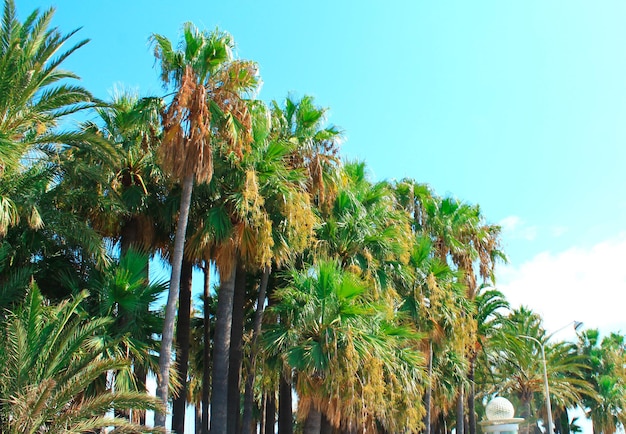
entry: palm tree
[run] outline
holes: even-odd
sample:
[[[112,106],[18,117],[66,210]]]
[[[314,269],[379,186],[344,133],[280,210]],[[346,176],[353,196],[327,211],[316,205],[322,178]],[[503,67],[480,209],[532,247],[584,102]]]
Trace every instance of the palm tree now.
[[[5,433],[20,434],[47,432],[87,433],[113,426],[125,432],[158,432],[106,414],[113,409],[157,409],[160,402],[144,393],[92,389],[93,384],[108,372],[129,369],[129,360],[119,357],[108,358],[103,356],[115,343],[101,338],[110,320],[105,318],[87,320],[80,312],[80,306],[88,296],[85,291],[73,299],[52,307],[47,306],[37,287],[33,287],[24,305],[9,315],[2,323],[2,332],[0,336],[0,373],[4,379],[0,385],[0,430]]]
[[[542,359],[535,342],[517,336],[532,336],[544,345],[551,399],[556,407],[566,408],[580,405],[584,396],[592,393],[591,385],[585,380],[586,365],[583,357],[578,354],[576,345],[566,342],[548,343],[549,338],[542,326],[541,317],[527,308],[522,307],[513,311],[503,324],[503,333],[493,337],[492,347],[488,362],[492,367],[492,374],[494,378],[494,391],[514,396],[519,400],[522,410],[521,416],[527,419],[534,417],[546,417],[543,413],[545,398]],[[538,408],[538,413],[533,409]],[[536,402],[540,403],[535,407]]]
[[[626,359],[626,347],[623,334],[612,333],[601,340],[597,329],[588,329],[579,335],[578,350],[589,367],[584,376],[593,387],[595,393],[584,397],[583,401],[589,418],[591,418],[594,433],[602,433],[613,434],[620,428],[626,426],[626,415],[623,411],[626,407],[625,397],[626,385],[626,372],[624,368]]]
[[[476,307],[474,317],[476,324],[476,339],[474,346],[469,348],[469,361],[468,378],[469,382],[468,405],[469,427],[470,434],[476,434],[476,413],[475,409],[476,391],[475,371],[479,356],[486,353],[486,347],[490,344],[490,340],[501,331],[502,325],[506,321],[504,313],[511,307],[501,292],[495,289],[487,289],[483,291],[484,287],[481,287],[473,301]]]
[[[355,275],[342,269],[337,261],[322,261],[303,271],[291,271],[289,279],[290,285],[274,292],[278,303],[270,308],[271,315],[280,315],[281,321],[270,325],[262,336],[265,349],[269,354],[281,357],[288,368],[296,371],[299,415],[305,421],[304,432],[320,432],[322,422],[344,430],[376,429],[378,423],[389,431],[414,430],[422,415],[421,407],[413,405],[422,392],[423,372],[420,367],[423,360],[414,348],[418,335],[409,329],[396,326],[390,320],[388,308],[373,301],[372,292],[366,283]]]
[[[83,130],[95,134],[110,143],[116,158],[111,161],[101,161],[87,149],[82,152],[75,152],[68,164],[75,166],[86,165],[97,168],[106,175],[103,184],[100,179],[96,179],[96,184],[86,183],[83,175],[72,189],[86,188],[95,190],[110,201],[109,212],[103,212],[102,207],[95,206],[82,212],[103,235],[119,242],[121,255],[132,248],[138,251],[154,252],[156,245],[156,221],[162,207],[161,198],[167,196],[164,175],[156,163],[156,154],[160,138],[160,124],[159,113],[162,107],[162,101],[158,98],[149,97],[139,98],[134,92],[115,89],[111,103],[95,109],[99,119],[82,124]]]
[[[465,348],[468,346],[472,328],[468,317],[472,312],[472,305],[467,299],[460,273],[452,269],[433,254],[431,239],[417,235],[409,263],[413,271],[410,287],[402,293],[403,299],[402,310],[419,329],[428,335],[421,348],[429,355],[427,386],[424,396],[424,404],[426,412],[424,423],[426,433],[434,432],[435,423],[451,411],[457,392],[458,384],[463,383],[468,366],[464,358]]]
[[[212,183],[205,188],[195,190],[203,198],[194,199],[194,215],[197,219],[196,232],[190,235],[186,248],[186,254],[196,257],[203,257],[210,251],[223,275],[227,267],[235,267],[235,303],[232,309],[230,356],[229,360],[228,425],[238,425],[240,386],[240,378],[244,314],[243,307],[247,300],[245,290],[246,282],[264,275],[267,282],[271,267],[282,267],[285,262],[308,246],[316,220],[306,188],[306,179],[300,169],[292,166],[292,158],[297,145],[281,138],[270,132],[269,114],[264,105],[258,102],[250,102],[253,139],[247,152],[235,168],[227,161],[219,160],[215,161],[215,172]],[[265,298],[265,284],[259,291],[257,324],[260,324]],[[248,382],[246,425],[250,422],[251,404],[251,376]],[[221,282],[218,300],[218,312],[221,305],[220,299],[227,290],[225,282]],[[223,322],[219,314],[216,330],[219,337]],[[221,376],[214,376],[213,381],[221,381]],[[250,359],[256,358],[254,349]],[[253,335],[258,336],[259,327]]]
[[[326,109],[317,106],[311,96],[305,96],[299,99],[288,97],[280,103],[273,101],[271,105],[271,122],[267,153],[273,163],[260,168],[260,174],[267,180],[260,182],[261,191],[266,203],[265,207],[272,223],[273,239],[272,263],[263,269],[268,281],[274,281],[274,274],[280,273],[286,261],[294,259],[308,244],[317,220],[314,214],[316,206],[326,207],[333,200],[338,183],[339,164],[338,151],[342,133],[335,127],[326,123]],[[291,377],[280,377],[279,394],[279,433],[286,434],[292,433]],[[251,386],[247,386],[245,413],[246,425],[251,417]],[[267,420],[275,418],[273,405],[266,405]],[[259,297],[257,304],[261,308],[265,303],[263,297]],[[262,320],[262,308],[258,313],[257,325]],[[265,288],[268,295],[273,291],[272,287]],[[256,327],[255,337],[260,328]],[[259,296],[264,295],[261,289]]]
[[[484,282],[495,283],[494,269],[498,259],[507,260],[499,247],[499,240],[500,226],[485,223],[479,207],[466,204],[452,198],[434,198],[423,202],[424,213],[423,224],[424,231],[432,238],[435,254],[440,260],[448,263],[462,273],[462,280],[465,286],[468,300],[472,301],[476,295],[478,287],[477,276],[481,277]],[[465,414],[464,403],[460,400],[465,398],[464,391],[459,388],[459,395],[457,423],[457,432],[463,433]],[[476,337],[471,330],[469,338],[475,342]],[[479,272],[475,271],[477,261]],[[466,355],[471,359],[471,354]]]
[[[146,380],[145,376],[148,371],[156,372],[157,368],[153,354],[158,350],[158,344],[154,338],[162,328],[162,319],[160,312],[150,309],[167,288],[164,282],[147,282],[145,277],[147,260],[147,255],[138,253],[131,249],[118,260],[104,270],[95,270],[89,279],[88,283],[92,296],[85,301],[85,306],[93,316],[111,318],[112,322],[107,329],[108,337],[114,344],[110,348],[112,357],[124,357],[132,362],[132,370],[124,370],[115,376],[117,390],[131,390],[146,391]]]
[[[0,278],[5,283],[11,280],[15,274],[35,273],[40,282],[54,282],[46,291],[68,294],[62,289],[54,286],[59,283],[60,268],[73,269],[78,256],[88,257],[102,265],[106,260],[106,253],[100,238],[85,221],[71,213],[67,206],[69,198],[64,197],[58,182],[64,175],[58,163],[65,151],[79,147],[88,146],[101,153],[103,158],[109,156],[105,146],[92,146],[99,140],[84,133],[59,130],[60,122],[68,115],[93,106],[94,100],[90,93],[71,82],[79,78],[71,72],[62,69],[63,62],[88,41],[83,40],[67,48],[67,43],[76,31],[64,34],[56,27],[51,27],[54,9],[33,12],[22,22],[18,21],[14,1],[4,0],[0,33],[0,240],[5,247],[7,261],[13,264],[11,271]],[[59,266],[55,273],[47,271],[53,269],[52,260]]]
[[[245,61],[233,61],[232,56],[233,41],[228,34],[217,31],[211,33],[201,32],[188,22],[183,27],[183,40],[180,50],[175,50],[167,38],[156,34],[151,37],[155,47],[155,55],[161,66],[161,77],[165,86],[173,83],[175,90],[175,96],[163,114],[163,141],[160,149],[162,164],[165,170],[182,184],[181,201],[172,257],[172,273],[165,317],[159,366],[158,395],[165,405],[168,399],[168,385],[174,325],[187,223],[194,180],[201,183],[209,183],[213,174],[213,157],[215,134],[226,144],[226,152],[236,159],[241,158],[245,145],[250,141],[248,110],[240,96],[242,92],[254,90],[257,83],[255,63]],[[165,414],[158,414],[155,423],[162,427],[165,422]],[[223,421],[217,416],[213,421],[218,425]],[[230,279],[221,275],[224,282]],[[216,367],[220,369],[221,358]],[[221,411],[216,407],[216,415]]]
[[[277,101],[272,101],[272,140],[287,142],[295,145],[290,158],[291,167],[305,170],[307,181],[307,190],[311,196],[312,202],[320,206],[328,203],[333,200],[337,184],[336,176],[339,165],[338,151],[342,138],[342,131],[334,125],[326,125],[326,114],[328,109],[317,106],[313,97],[306,95],[299,99],[289,96],[280,105]]]
[[[66,144],[78,141],[79,134],[56,131],[59,121],[69,114],[93,106],[93,99],[90,93],[81,87],[70,84],[64,81],[79,78],[72,73],[61,69],[61,64],[74,52],[89,41],[83,39],[63,52],[64,45],[77,31],[64,34],[51,25],[54,9],[40,13],[37,9],[22,22],[17,19],[14,1],[5,0],[0,35],[0,178],[18,177],[24,166],[53,149],[47,146],[53,144]],[[20,214],[17,204],[4,190],[0,188],[0,236],[4,235],[9,227],[14,225],[22,218],[28,218],[28,214]],[[21,211],[37,212],[32,208]]]

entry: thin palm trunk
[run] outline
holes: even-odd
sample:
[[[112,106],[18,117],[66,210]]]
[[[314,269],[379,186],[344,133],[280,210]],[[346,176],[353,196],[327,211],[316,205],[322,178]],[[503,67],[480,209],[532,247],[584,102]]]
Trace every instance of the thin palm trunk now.
[[[176,367],[181,388],[177,396],[173,401],[172,413],[172,431],[179,433],[184,433],[185,425],[185,415],[187,404],[187,380],[189,356],[190,344],[190,328],[192,284],[193,263],[184,258],[181,273],[181,282],[179,302],[178,317],[176,332]]]
[[[274,392],[265,395],[266,398],[265,401],[266,402],[265,407],[264,429],[262,432],[265,434],[275,434],[276,414],[276,402]]]
[[[242,433],[245,434],[255,432],[252,423],[252,411],[254,402],[253,395],[253,389],[255,376],[256,360],[258,352],[257,342],[261,327],[264,310],[265,300],[268,281],[271,268],[267,265],[264,269],[260,285],[255,315],[254,326],[251,342],[251,346],[249,368],[246,379],[244,398],[243,418],[242,425]]]
[[[429,340],[428,367],[428,385],[425,392],[424,397],[424,404],[426,412],[424,418],[424,427],[425,425],[424,434],[431,434],[431,405],[432,387],[433,365],[433,355],[432,340]]]
[[[279,404],[278,427],[278,434],[293,434],[292,394],[291,373],[290,371],[287,379],[284,375],[280,375],[279,388]]]
[[[213,365],[210,428],[210,434],[227,434],[228,400],[228,379],[230,346],[234,291],[237,259],[235,254],[231,266],[230,275],[225,278],[222,275],[218,297],[217,315],[214,338]]]
[[[209,430],[209,414],[210,392],[210,265],[209,261],[205,261],[203,269],[204,275],[204,285],[203,289],[204,307],[203,332],[203,367],[202,400],[202,434],[208,434]]]
[[[194,433],[197,434],[202,434],[203,427],[202,422],[202,410],[201,405],[200,403],[196,403],[194,407],[195,413],[195,426]]]
[[[186,231],[190,209],[194,178],[194,174],[189,174],[183,178],[180,209],[174,243],[174,249],[172,259],[172,271],[164,321],[159,362],[159,373],[158,380],[157,395],[162,402],[165,409],[167,405],[169,396],[169,373],[172,362],[171,356],[176,312],[176,307],[179,291]],[[160,427],[165,427],[166,412],[157,411],[155,415],[155,426]]]
[[[147,387],[146,389],[148,371],[144,364],[140,363],[136,363],[134,369],[135,376],[137,380],[137,387],[138,391],[143,392],[147,392]],[[137,409],[138,410],[133,410],[133,422],[141,425],[145,425],[146,421],[146,411]]]
[[[477,426],[475,408],[475,376],[476,354],[474,351],[470,359],[468,374],[468,378],[470,385],[468,400],[468,428],[469,434],[477,434]]]
[[[231,339],[228,377],[228,434],[234,434],[239,433],[241,396],[240,388],[242,353],[242,343],[244,323],[244,307],[246,296],[246,282],[247,274],[240,262],[237,268],[235,282],[235,291],[233,301],[233,307],[231,333]]]
[[[464,434],[464,394],[463,385],[459,385],[459,391],[457,399],[456,408],[456,434]]]

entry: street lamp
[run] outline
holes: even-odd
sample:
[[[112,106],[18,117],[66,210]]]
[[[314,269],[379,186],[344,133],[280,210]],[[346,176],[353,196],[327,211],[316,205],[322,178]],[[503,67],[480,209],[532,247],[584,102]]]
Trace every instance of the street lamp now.
[[[519,335],[518,337],[531,340],[538,344],[541,350],[543,369],[544,384],[546,404],[547,419],[547,423],[546,434],[552,434],[553,430],[553,425],[551,404],[547,372],[547,366],[544,347],[543,343],[537,339],[531,336],[523,335]],[[560,331],[573,324],[576,331],[581,327],[583,323],[576,321],[572,321],[565,326],[548,335],[546,341],[556,333]]]

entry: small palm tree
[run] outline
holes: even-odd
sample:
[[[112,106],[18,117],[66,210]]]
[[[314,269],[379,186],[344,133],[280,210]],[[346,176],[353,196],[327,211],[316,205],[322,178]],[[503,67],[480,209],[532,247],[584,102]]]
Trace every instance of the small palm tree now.
[[[4,380],[0,383],[0,432],[14,434],[33,434],[42,432],[69,433],[87,433],[114,425],[124,432],[152,432],[156,431],[107,415],[114,409],[157,410],[160,402],[144,393],[115,391],[110,388],[103,390],[92,386],[110,371],[129,369],[129,360],[118,357],[108,358],[102,355],[108,351],[111,344],[99,339],[111,320],[103,318],[86,321],[79,308],[88,295],[85,291],[73,299],[51,307],[47,306],[37,287],[33,287],[24,305],[9,315],[1,325],[0,342],[0,374]]]

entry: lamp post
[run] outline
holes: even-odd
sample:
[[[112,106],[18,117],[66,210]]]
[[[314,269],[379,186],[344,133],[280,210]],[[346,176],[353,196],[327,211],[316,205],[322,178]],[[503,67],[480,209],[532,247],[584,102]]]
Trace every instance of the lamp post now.
[[[547,417],[547,425],[546,434],[553,434],[553,425],[551,404],[547,372],[547,364],[545,354],[544,344],[534,337],[525,335],[519,335],[518,337],[531,340],[538,344],[541,350],[542,361],[543,365],[543,376],[545,393]],[[565,326],[551,333],[546,339],[546,341],[558,332],[573,324],[576,331],[584,323],[577,321],[572,321]]]

